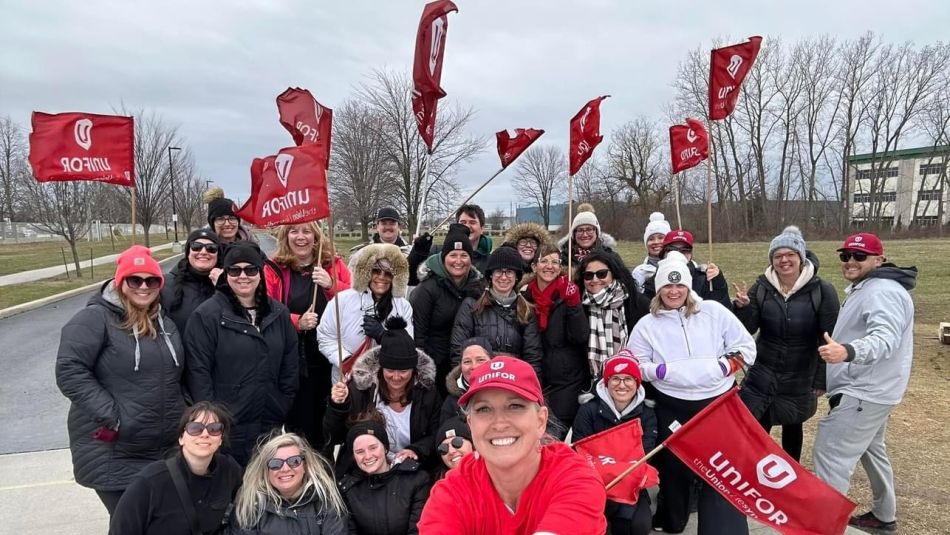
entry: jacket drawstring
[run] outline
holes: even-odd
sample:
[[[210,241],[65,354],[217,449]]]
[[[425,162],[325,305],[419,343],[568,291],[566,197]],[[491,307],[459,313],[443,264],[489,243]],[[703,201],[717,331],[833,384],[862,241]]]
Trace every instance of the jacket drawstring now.
[[[169,350],[173,359],[174,363],[176,367],[181,367],[177,358],[177,354],[171,341],[169,334],[165,328],[161,313],[157,316],[159,325],[160,326],[165,343]]]
[[[140,360],[141,356],[140,352],[139,333],[137,325],[133,325],[133,334],[135,341],[135,346],[134,355],[135,359],[134,364],[134,370],[135,372],[139,371]]]

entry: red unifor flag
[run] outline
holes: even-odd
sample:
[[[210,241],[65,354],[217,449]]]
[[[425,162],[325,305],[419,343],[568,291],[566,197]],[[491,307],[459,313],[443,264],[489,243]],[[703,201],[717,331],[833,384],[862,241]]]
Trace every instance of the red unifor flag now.
[[[332,123],[332,110],[320,104],[308,90],[300,88],[289,88],[278,96],[276,100],[281,124],[290,132],[296,145],[319,143],[324,147],[328,166],[331,145]]]
[[[630,421],[585,438],[574,443],[574,448],[600,475],[606,485],[612,481],[631,464],[643,458],[645,454],[642,444],[643,434],[639,418],[635,418]],[[659,481],[656,469],[644,462],[607,492],[608,499],[618,502],[632,505],[637,502],[639,493],[642,489],[657,485]]]
[[[711,120],[721,120],[729,116],[735,108],[741,86],[748,73],[751,69],[759,51],[762,39],[758,36],[752,36],[747,42],[712,50],[710,64],[709,89],[709,116]]]
[[[448,23],[447,13],[459,10],[451,0],[437,0],[426,5],[421,18],[417,34],[413,71],[413,80],[412,105],[420,134],[431,153],[434,140],[437,104],[438,100],[446,96],[445,91],[440,87],[444,52]]]
[[[595,147],[602,141],[603,137],[600,133],[600,103],[610,95],[605,95],[594,99],[589,102],[570,120],[570,136],[569,159],[570,175],[574,175],[592,154]]]
[[[32,131],[29,137],[29,163],[38,182],[87,180],[102,182],[129,187],[135,186],[134,146],[134,122],[132,117],[105,115],[78,112],[55,114],[32,112]]]
[[[708,135],[703,125],[699,120],[692,118],[686,118],[687,125],[674,125],[669,128],[671,149],[672,171],[675,174],[687,169],[694,167],[704,160],[708,158]]]
[[[319,220],[328,217],[330,213],[327,186],[326,164],[323,158],[323,147],[319,144],[309,144],[281,149],[278,154],[253,160],[251,167],[251,197],[235,214],[241,218],[259,226],[269,227],[296,224]]]
[[[808,471],[783,451],[755,419],[738,396],[738,389],[732,389],[702,410],[672,434],[663,445],[742,513],[786,535],[839,535],[845,532],[849,517],[856,505]]]
[[[519,128],[515,130],[515,137],[512,138],[508,130],[503,130],[496,133],[498,154],[501,161],[502,168],[506,168],[524,152],[535,141],[544,133],[544,130],[527,128],[527,129]]]

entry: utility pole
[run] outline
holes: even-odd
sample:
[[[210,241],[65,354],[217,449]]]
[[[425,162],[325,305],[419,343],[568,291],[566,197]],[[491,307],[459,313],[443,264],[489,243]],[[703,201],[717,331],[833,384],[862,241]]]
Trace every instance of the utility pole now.
[[[172,217],[174,229],[174,241],[177,245],[179,241],[178,230],[178,217],[176,195],[176,189],[174,169],[172,157],[172,150],[180,151],[182,148],[169,146],[168,149],[169,169],[170,173],[171,183],[172,205],[173,211]]]

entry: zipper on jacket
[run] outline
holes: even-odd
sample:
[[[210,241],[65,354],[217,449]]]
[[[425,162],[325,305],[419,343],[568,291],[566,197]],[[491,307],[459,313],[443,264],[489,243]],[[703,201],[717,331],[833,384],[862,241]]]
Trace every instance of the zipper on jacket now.
[[[681,328],[687,348],[688,354],[691,358],[692,353],[689,341],[688,336],[683,319],[681,311],[677,310],[677,313],[679,320]]]

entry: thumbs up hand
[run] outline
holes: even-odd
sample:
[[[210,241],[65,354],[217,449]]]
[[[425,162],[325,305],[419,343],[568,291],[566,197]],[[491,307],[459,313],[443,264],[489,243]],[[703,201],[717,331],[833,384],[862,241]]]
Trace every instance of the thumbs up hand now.
[[[849,355],[847,349],[844,345],[837,343],[826,331],[824,334],[825,345],[819,346],[818,350],[821,358],[827,363],[839,363],[845,361]]]

